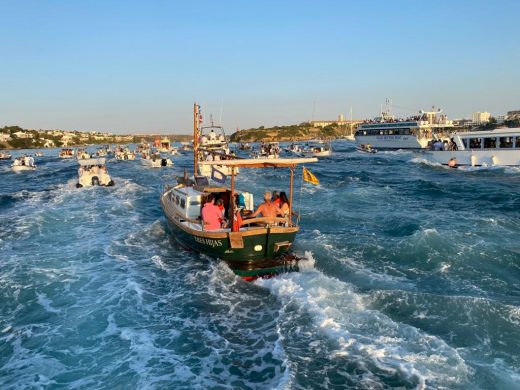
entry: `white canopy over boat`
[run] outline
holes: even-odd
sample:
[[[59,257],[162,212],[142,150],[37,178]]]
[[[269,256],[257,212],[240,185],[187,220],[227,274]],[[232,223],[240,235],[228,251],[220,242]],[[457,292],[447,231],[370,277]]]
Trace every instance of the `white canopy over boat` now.
[[[105,165],[106,158],[91,158],[90,159],[86,159],[78,160],[80,166],[88,166],[101,165]]]

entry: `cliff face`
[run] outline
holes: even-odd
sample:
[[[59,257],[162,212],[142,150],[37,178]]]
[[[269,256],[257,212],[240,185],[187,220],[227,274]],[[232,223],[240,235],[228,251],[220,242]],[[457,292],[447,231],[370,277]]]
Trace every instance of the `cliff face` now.
[[[262,127],[239,131],[232,134],[230,138],[231,142],[256,142],[263,141],[267,142],[272,141],[277,141],[281,142],[286,141],[300,141],[321,138],[339,138],[351,134],[350,128],[346,127],[337,127],[329,126],[322,128],[311,127],[303,123],[302,125],[286,126],[267,128]]]

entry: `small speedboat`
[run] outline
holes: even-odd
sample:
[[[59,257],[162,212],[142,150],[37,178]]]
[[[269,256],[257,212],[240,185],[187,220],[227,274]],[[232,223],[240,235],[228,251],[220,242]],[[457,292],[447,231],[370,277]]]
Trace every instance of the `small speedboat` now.
[[[65,148],[60,151],[59,156],[61,158],[73,158],[75,153],[74,149],[69,148]]]
[[[89,159],[92,157],[85,149],[78,149],[76,155],[78,160]]]
[[[286,151],[297,155],[301,155],[303,151],[303,148],[299,145],[295,143],[294,143],[285,148]]]
[[[7,153],[1,152],[0,153],[0,160],[10,160],[12,157],[13,156]]]
[[[263,143],[260,145],[258,150],[253,150],[250,155],[251,158],[270,159],[279,159],[281,150],[280,147],[279,142],[269,142],[267,143]]]
[[[12,170],[15,172],[27,171],[31,171],[36,170],[36,166],[34,163],[34,159],[31,157],[23,156],[25,157],[17,157],[13,162],[11,165]]]
[[[331,156],[332,152],[331,148],[329,143],[328,147],[326,147],[319,145],[312,146],[308,146],[303,149],[301,153],[304,157],[326,157]]]
[[[43,152],[36,152],[35,155],[35,157],[43,157],[44,153],[43,155]]]
[[[377,153],[377,149],[372,148],[369,144],[361,144],[358,146],[356,146],[356,150],[357,150],[361,152],[370,153]]]
[[[121,148],[117,149],[115,153],[115,157],[117,160],[124,161],[131,160],[135,160],[136,157],[134,152],[130,151],[131,150],[127,147],[123,148]]]
[[[108,174],[104,158],[93,158],[89,159],[84,159],[78,160],[80,167],[78,171],[78,182],[75,186],[79,188],[83,187],[98,186],[113,186],[114,182]]]
[[[173,163],[171,159],[162,157],[159,153],[155,153],[151,154],[143,154],[141,159],[141,163],[146,166],[154,168],[157,168],[173,166]]]

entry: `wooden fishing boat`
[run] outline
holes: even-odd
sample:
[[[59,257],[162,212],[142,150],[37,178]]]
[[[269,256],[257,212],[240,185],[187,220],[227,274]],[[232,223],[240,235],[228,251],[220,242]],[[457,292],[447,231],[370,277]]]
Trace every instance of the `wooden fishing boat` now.
[[[161,196],[161,204],[170,230],[174,239],[183,247],[226,261],[235,274],[247,280],[273,275],[292,269],[296,266],[295,257],[291,255],[290,249],[299,230],[299,226],[294,218],[292,207],[294,171],[298,164],[317,162],[317,158],[275,159],[242,159],[218,161],[197,161],[198,143],[194,143],[194,172],[198,172],[197,165],[224,165],[231,170],[231,186],[212,185],[206,176],[195,176],[192,181],[185,175],[176,186],[168,186]],[[247,215],[254,210],[253,194],[235,189],[235,169],[257,169],[259,168],[287,168],[289,172],[289,212],[286,217],[258,218],[247,219]],[[202,205],[210,195],[222,199],[225,212],[231,222],[219,229],[207,230],[201,218]],[[195,105],[194,113],[195,117],[194,124],[195,140],[198,140],[198,106]]]

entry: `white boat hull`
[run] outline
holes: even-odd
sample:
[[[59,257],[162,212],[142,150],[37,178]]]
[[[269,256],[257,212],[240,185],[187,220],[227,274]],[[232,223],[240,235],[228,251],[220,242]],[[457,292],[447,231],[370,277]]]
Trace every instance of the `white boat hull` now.
[[[135,160],[135,155],[131,154],[123,155],[118,154],[115,156],[116,160],[122,161],[126,161]]]
[[[358,146],[362,144],[370,144],[372,148],[379,149],[391,149],[395,150],[400,149],[423,149],[427,147],[430,139],[426,138],[419,138],[413,135],[358,135],[355,139]]]
[[[31,171],[36,170],[36,166],[17,165],[12,165],[11,167],[14,172],[29,171]]]
[[[156,159],[141,159],[141,163],[142,165],[154,168],[158,168],[167,167],[173,166],[173,162],[168,158],[160,158]]]
[[[447,165],[451,158],[456,158],[456,164],[460,166],[520,166],[520,149],[490,149],[488,150],[470,150],[448,151],[428,151],[424,152],[426,159],[431,162]]]
[[[326,157],[331,156],[331,151],[329,150],[325,150],[327,151],[315,152],[305,152],[305,151],[301,153],[304,157]]]

